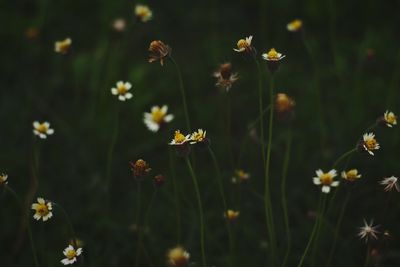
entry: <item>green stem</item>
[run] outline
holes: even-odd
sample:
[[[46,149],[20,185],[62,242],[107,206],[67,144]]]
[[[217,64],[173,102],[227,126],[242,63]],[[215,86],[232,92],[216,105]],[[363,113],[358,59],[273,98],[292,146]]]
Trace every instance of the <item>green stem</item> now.
[[[263,102],[262,83],[262,73],[260,65],[254,54],[254,60],[256,64],[258,73],[258,79],[259,107],[260,132],[261,146],[262,158],[264,170],[265,170],[265,157],[266,159],[264,148],[265,150],[264,137],[264,125],[263,113],[264,115],[263,108]]]
[[[311,266],[314,266],[315,264],[315,257],[318,250],[318,244],[322,227],[324,219],[323,221],[323,219],[325,212],[327,199],[327,195],[325,194],[324,193],[323,200],[322,209],[319,216],[318,226],[317,229],[315,239],[312,250],[312,258],[311,256],[312,261]]]
[[[117,140],[119,129],[119,108],[118,106],[115,116],[115,123],[112,136],[111,141],[107,155],[106,175],[106,184],[107,200],[108,204],[106,205],[109,205],[109,191],[111,180],[111,169],[113,156],[114,152],[114,148]]]
[[[138,180],[137,183],[137,189],[136,212],[136,217],[137,237],[136,253],[135,262],[135,266],[137,267],[139,264],[140,250],[141,246],[141,242],[142,226],[141,227],[140,222],[141,202],[141,181]]]
[[[186,163],[191,175],[195,190],[197,199],[199,212],[200,228],[200,240],[202,259],[202,265],[203,267],[207,267],[206,259],[205,246],[205,233],[204,220],[202,204],[201,199],[200,192],[196,176],[193,169],[189,159],[187,157],[186,158],[185,157]]]
[[[28,219],[27,226],[28,234],[31,247],[34,261],[35,266],[38,267],[39,267],[39,264],[36,249],[34,242],[32,233],[29,221]],[[6,185],[5,186],[5,187],[11,194],[14,197],[21,209],[22,213],[23,214],[29,217],[29,216],[28,212],[25,213],[23,202],[21,200],[14,190],[10,187]]]
[[[333,169],[335,169],[342,160],[343,160],[354,152],[358,151],[357,150],[357,147],[354,148],[346,152],[342,155],[335,161],[333,165]]]
[[[176,69],[178,77],[182,100],[184,111],[187,129],[188,132],[191,132],[191,129],[189,116],[188,109],[187,105],[186,98],[185,90],[183,81],[181,71],[178,64],[172,56],[170,56],[170,58],[174,65]]]
[[[285,267],[290,254],[291,248],[291,236],[289,223],[288,210],[287,204],[286,187],[286,183],[289,163],[291,150],[292,135],[291,130],[289,127],[287,138],[287,142],[284,160],[282,173],[281,192],[281,198],[283,210],[284,218],[285,229],[287,238],[287,249],[283,260],[282,267]]]
[[[181,215],[180,208],[179,193],[176,176],[175,166],[173,161],[172,150],[170,150],[169,153],[169,161],[171,174],[173,186],[174,195],[175,209],[176,216],[177,230],[177,243],[180,244],[181,240]]]
[[[364,262],[364,267],[368,267],[370,258],[370,253],[371,255],[370,251],[370,247],[369,244],[366,251],[365,264]]]

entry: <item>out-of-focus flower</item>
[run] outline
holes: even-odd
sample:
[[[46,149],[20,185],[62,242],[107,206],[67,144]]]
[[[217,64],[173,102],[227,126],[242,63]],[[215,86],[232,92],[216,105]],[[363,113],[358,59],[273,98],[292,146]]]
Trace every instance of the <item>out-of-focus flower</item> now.
[[[299,19],[296,19],[287,24],[287,30],[291,32],[297,32],[302,29],[303,22]]]
[[[359,230],[358,237],[359,235],[360,239],[365,239],[365,240],[367,243],[369,239],[378,239],[378,238],[377,234],[379,233],[377,230],[378,226],[374,226],[373,224],[373,220],[371,220],[369,224],[367,223],[365,219],[364,220],[364,226],[360,227]]]
[[[250,174],[241,169],[237,169],[239,170],[235,170],[234,175],[232,178],[232,183],[236,184],[239,183],[249,180],[250,176]]]
[[[217,77],[217,81],[215,85],[219,88],[220,88],[227,91],[231,88],[234,82],[238,80],[238,74],[236,73],[232,73],[232,64],[230,63],[224,63],[219,66],[219,67],[213,74],[216,79]]]
[[[154,184],[158,187],[162,186],[164,184],[166,180],[164,175],[160,174],[159,174],[155,176],[154,179]]]
[[[365,151],[367,151],[370,155],[374,155],[374,152],[372,151],[380,149],[380,146],[375,137],[374,133],[365,133],[363,136],[363,141],[362,139],[361,145]]]
[[[32,40],[36,39],[39,35],[39,30],[35,27],[28,27],[25,32],[25,37],[30,40]]]
[[[77,257],[81,255],[83,251],[82,252],[82,248],[79,248],[75,249],[74,246],[70,245],[68,247],[64,249],[63,253],[66,258],[62,260],[61,259],[61,263],[65,265],[69,265],[74,263],[77,261]]]
[[[8,175],[3,173],[1,174],[0,175],[0,186],[5,185],[8,183],[7,178],[8,180]]]
[[[34,219],[38,220],[42,219],[44,222],[51,218],[53,216],[52,211],[52,203],[40,197],[38,198],[37,199],[37,203],[33,203],[31,206],[31,209],[35,211],[34,218]]]
[[[34,121],[33,124],[33,133],[38,136],[42,139],[46,139],[48,135],[50,135],[54,134],[54,129],[51,129],[50,127],[50,123],[48,122],[39,123],[38,121]]]
[[[240,39],[237,43],[237,48],[234,48],[233,50],[240,53],[246,52],[249,53],[254,51],[254,49],[251,44],[253,36],[249,36],[244,39]]]
[[[313,181],[315,185],[322,185],[322,192],[325,193],[329,193],[331,188],[332,187],[336,187],[339,185],[339,181],[334,181],[334,177],[338,176],[337,175],[337,173],[335,169],[330,170],[329,172],[325,173],[320,169],[316,171],[317,177],[313,177]]]
[[[78,247],[83,247],[85,245],[83,241],[82,240],[77,238],[72,238],[74,239],[70,239],[68,243],[70,245]]]
[[[385,186],[384,189],[386,192],[392,191],[395,188],[399,193],[400,191],[400,187],[398,183],[398,178],[394,176],[389,177],[385,178],[379,183],[384,186]]]
[[[131,88],[132,87],[130,83],[128,82],[118,81],[116,84],[116,89],[115,87],[111,88],[111,93],[114,95],[118,95],[118,99],[121,101],[123,101],[131,99],[133,95],[129,91]]]
[[[171,48],[167,45],[163,43],[163,42],[159,40],[155,40],[150,43],[149,49],[148,49],[150,53],[148,62],[149,61],[151,63],[156,61],[160,61],[160,63],[163,67],[164,63],[164,59],[171,54]]]
[[[361,174],[359,174],[357,169],[351,169],[347,171],[342,171],[341,174],[342,178],[347,180],[351,182],[353,182],[358,179],[361,178]]]
[[[203,129],[198,129],[198,130],[192,133],[190,137],[190,144],[195,144],[204,142],[208,141],[206,139],[206,131],[203,131]]]
[[[224,215],[228,220],[228,221],[232,222],[236,220],[238,217],[240,213],[239,211],[235,211],[230,209],[229,210],[228,209]]]
[[[282,93],[278,93],[275,98],[275,102],[274,107],[277,114],[281,117],[286,117],[287,115],[291,115],[292,112],[295,106],[295,101],[290,97],[286,94]]]
[[[125,19],[121,18],[116,18],[118,19],[115,19],[112,25],[113,29],[118,32],[123,32],[126,28],[126,23]]]
[[[190,255],[183,247],[179,246],[176,247],[171,249],[167,252],[167,262],[169,266],[176,267],[185,267],[189,266],[189,261]]]
[[[134,177],[137,178],[142,178],[144,177],[152,170],[149,165],[146,161],[142,159],[139,159],[135,161],[137,162],[132,162],[130,163],[132,172]]]
[[[267,61],[267,63],[269,70],[272,74],[275,73],[279,66],[280,62],[280,61],[286,56],[278,52],[273,48],[271,48],[267,53],[263,53],[262,55],[263,59]]]
[[[183,145],[187,143],[187,142],[191,140],[190,138],[190,134],[186,135],[186,136],[181,133],[180,130],[176,130],[174,134],[174,138],[172,140],[169,144],[172,145]]]
[[[55,52],[62,54],[67,54],[70,50],[72,43],[72,39],[70,38],[66,38],[66,39],[58,41],[55,42]]]
[[[388,127],[392,128],[393,126],[397,125],[397,116],[392,112],[387,110],[382,117],[378,119],[378,122],[380,122]]]
[[[135,6],[135,10],[134,12],[136,17],[142,22],[146,22],[152,19],[153,16],[152,11],[147,5],[144,5],[138,4]]]
[[[167,123],[168,123],[174,119],[174,116],[171,114],[167,114],[168,109],[168,105],[164,105],[161,107],[157,106],[153,106],[150,113],[144,113],[144,122],[148,129],[153,132],[157,132],[161,127]]]

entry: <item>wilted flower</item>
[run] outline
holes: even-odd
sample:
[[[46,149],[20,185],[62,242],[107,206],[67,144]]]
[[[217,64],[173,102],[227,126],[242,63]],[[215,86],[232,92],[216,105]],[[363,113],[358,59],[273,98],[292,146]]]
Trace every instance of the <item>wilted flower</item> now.
[[[74,246],[70,245],[68,247],[64,249],[63,253],[66,258],[62,260],[61,261],[62,264],[67,265],[75,263],[77,261],[77,257],[81,255],[82,253],[82,248],[79,248],[75,249]]]
[[[147,5],[143,5],[139,4],[135,6],[135,16],[142,22],[146,22],[152,19],[152,12],[148,6]]]
[[[114,95],[118,95],[118,99],[121,101],[123,101],[131,99],[133,95],[129,91],[131,88],[132,87],[130,83],[128,82],[118,81],[116,84],[116,89],[115,87],[111,88],[111,93]]]
[[[397,125],[397,117],[394,113],[387,110],[384,114],[379,120],[379,122],[380,122],[388,127],[392,128],[393,126]]]
[[[270,71],[272,74],[278,69],[280,61],[286,56],[278,52],[273,48],[271,48],[267,53],[263,53],[262,55],[263,59],[267,61],[268,67]]]
[[[291,32],[296,32],[302,29],[302,24],[303,24],[301,20],[297,19],[294,20],[287,24],[287,30]]]
[[[46,139],[47,137],[47,135],[51,135],[54,134],[54,129],[51,129],[50,127],[50,123],[48,122],[39,123],[38,121],[34,121],[33,124],[33,133],[38,136],[42,139]]]
[[[365,133],[363,136],[363,142],[362,140],[361,145],[370,155],[374,155],[373,150],[377,150],[380,149],[380,145],[379,144],[375,138],[375,135],[372,133]]]
[[[206,131],[201,130],[203,129],[198,129],[198,130],[192,133],[190,137],[190,144],[202,143],[203,142],[207,141],[206,138]]]
[[[236,73],[232,73],[232,67],[231,63],[223,63],[225,64],[221,64],[217,71],[214,72],[214,77],[218,79],[215,85],[219,88],[223,89],[227,91],[231,88],[234,82],[238,80],[238,74]]]
[[[313,177],[313,181],[315,185],[322,185],[322,192],[325,193],[329,193],[330,191],[330,187],[336,187],[339,185],[339,181],[334,181],[334,177],[338,176],[337,175],[337,173],[335,169],[330,170],[329,172],[325,173],[320,169],[316,171],[317,177]]]
[[[41,220],[46,221],[49,219],[53,216],[52,211],[52,203],[44,199],[39,197],[38,199],[37,197],[37,203],[33,203],[31,206],[31,210],[35,210],[34,219],[38,220],[43,219]]]
[[[282,93],[278,93],[275,98],[275,104],[274,106],[275,110],[279,116],[283,117],[287,115],[290,115],[293,110],[293,109],[295,106],[295,101],[286,94]]]
[[[137,178],[142,178],[146,176],[151,170],[148,163],[142,159],[138,159],[136,162],[132,162],[130,163],[132,172],[134,177]]]
[[[171,54],[171,48],[167,45],[163,43],[163,42],[159,40],[155,40],[150,43],[149,49],[148,49],[150,53],[148,62],[149,61],[151,63],[156,61],[160,61],[160,63],[163,67],[164,63],[164,59]]]
[[[153,106],[151,109],[151,113],[144,113],[144,122],[148,129],[153,132],[157,132],[162,126],[169,122],[173,120],[174,116],[171,114],[167,115],[168,107],[169,106],[165,105],[160,108],[159,106]]]
[[[341,175],[343,179],[345,179],[352,182],[360,178],[361,178],[361,174],[359,174],[357,169],[353,169],[346,171],[342,171]]]
[[[190,139],[190,134],[186,135],[186,136],[181,133],[180,130],[176,130],[174,134],[174,138],[172,140],[169,144],[172,145],[181,145],[185,144],[192,139]]]
[[[234,175],[232,178],[232,183],[237,184],[235,183],[240,183],[246,181],[250,178],[250,174],[241,169],[237,169],[239,170],[235,170]]]
[[[399,193],[400,191],[400,187],[398,183],[397,184],[398,178],[394,176],[392,176],[390,177],[384,178],[381,182],[380,180],[380,184],[385,186],[384,190],[388,192],[393,190],[394,187]]]
[[[165,183],[165,179],[166,180],[164,175],[160,174],[159,174],[155,176],[154,179],[154,184],[157,186],[161,186]]]
[[[179,246],[178,245],[177,247],[170,249],[167,254],[167,261],[170,266],[175,267],[186,267],[189,265],[189,261],[190,255],[187,251],[185,251],[183,247]]]
[[[240,53],[245,52],[253,52],[254,50],[254,49],[251,45],[252,40],[253,36],[249,36],[244,39],[240,39],[237,43],[237,48],[234,48],[233,50]]]
[[[126,21],[122,18],[119,18],[115,19],[112,25],[112,27],[113,27],[115,31],[119,32],[123,32],[125,30],[126,26]]]
[[[236,220],[240,213],[239,211],[235,211],[230,209],[229,210],[228,209],[224,215],[228,220],[228,221],[232,222]]]
[[[365,240],[367,243],[369,239],[378,239],[377,234],[379,233],[377,230],[378,226],[373,226],[373,220],[371,220],[369,224],[367,223],[365,219],[364,220],[364,226],[360,227],[359,230],[360,228],[358,235],[360,238],[361,239],[365,239]]]
[[[55,44],[55,52],[62,54],[67,54],[69,51],[72,44],[72,42],[71,38],[67,38],[65,39],[60,41],[56,41]]]
[[[8,180],[8,175],[3,173],[1,174],[0,175],[0,186],[4,185],[8,183],[7,178]]]

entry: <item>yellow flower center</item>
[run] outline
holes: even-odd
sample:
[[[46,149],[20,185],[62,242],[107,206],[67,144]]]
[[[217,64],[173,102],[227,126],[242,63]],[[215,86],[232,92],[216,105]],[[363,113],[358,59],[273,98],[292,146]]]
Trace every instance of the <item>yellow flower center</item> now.
[[[370,140],[366,140],[364,143],[364,144],[368,150],[374,150],[377,144],[377,141],[374,139],[368,139]]]
[[[41,133],[45,133],[43,134],[47,133],[48,127],[43,123],[39,125],[36,130]]]
[[[42,217],[47,215],[49,212],[48,208],[46,204],[40,204],[39,202],[37,209],[36,207],[36,211],[41,217],[42,215]]]
[[[301,28],[302,26],[302,21],[297,19],[295,20],[291,23],[290,22],[290,27],[291,27],[295,30],[297,30]]]
[[[395,115],[393,113],[389,113],[386,117],[385,120],[390,124],[394,124],[396,123],[396,119],[397,119]]]
[[[152,120],[157,123],[160,124],[162,122],[163,122],[165,114],[163,113],[161,109],[157,109],[153,111],[152,112]]]
[[[123,86],[118,86],[117,91],[118,89],[118,94],[122,95],[126,94],[127,90],[128,91],[126,87],[124,86],[126,85],[121,85]]]
[[[66,257],[70,260],[76,257],[77,255],[76,251],[73,249],[72,250],[68,250],[66,254]]]
[[[240,39],[237,43],[237,47],[240,49],[244,49],[248,48],[248,44],[245,39]]]
[[[267,53],[267,57],[270,59],[277,59],[279,58],[278,53],[274,48],[271,48],[269,52]]]
[[[194,141],[199,141],[197,142],[203,141],[204,137],[203,138],[203,133],[199,132],[195,132],[192,137],[193,142]]]
[[[356,179],[358,174],[357,170],[351,170],[347,172],[346,175],[348,180],[354,180]]]
[[[174,137],[175,143],[178,143],[179,144],[184,142],[185,140],[185,136],[181,133],[179,132],[181,131],[175,131],[175,133]]]
[[[325,173],[321,175],[320,178],[320,182],[324,185],[329,185],[333,182],[333,178],[329,173]]]

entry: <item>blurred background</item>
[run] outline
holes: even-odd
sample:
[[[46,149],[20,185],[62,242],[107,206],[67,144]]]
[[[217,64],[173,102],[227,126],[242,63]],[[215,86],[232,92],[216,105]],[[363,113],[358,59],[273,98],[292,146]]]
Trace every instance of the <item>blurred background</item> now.
[[[83,241],[86,266],[129,266],[135,264],[137,245],[137,228],[144,228],[143,248],[138,266],[165,266],[165,251],[179,243],[187,249],[193,262],[200,262],[197,208],[192,182],[184,162],[167,144],[172,138],[175,129],[186,130],[176,70],[168,59],[164,66],[148,63],[148,46],[152,40],[161,40],[172,47],[172,54],[182,70],[192,127],[205,129],[221,167],[229,207],[240,211],[240,216],[234,225],[236,266],[261,266],[267,263],[267,240],[262,196],[264,183],[257,127],[249,134],[249,126],[258,116],[257,68],[253,60],[233,51],[239,39],[251,35],[263,69],[264,102],[268,103],[269,74],[260,54],[273,47],[286,55],[275,78],[275,92],[288,94],[297,102],[291,122],[275,120],[272,152],[271,187],[280,259],[285,252],[286,242],[281,204],[280,182],[287,137],[290,130],[293,138],[287,185],[287,195],[292,243],[288,266],[296,266],[308,240],[314,221],[320,189],[311,183],[316,169],[328,170],[339,156],[353,147],[367,128],[388,109],[400,113],[399,1],[295,1],[182,1],[143,1],[153,12],[153,19],[144,23],[134,17],[135,1],[19,0],[0,2],[1,39],[0,118],[0,171],[9,174],[9,184],[25,202],[27,208],[39,195],[58,203],[68,212],[78,238]],[[367,245],[356,236],[363,219],[374,219],[381,232],[388,230],[390,237],[374,245],[373,266],[400,266],[399,192],[385,193],[378,183],[384,176],[399,175],[399,129],[380,127],[374,130],[381,148],[374,157],[361,153],[351,157],[349,167],[358,168],[364,177],[353,186],[331,266],[361,266],[364,262]],[[206,150],[194,149],[194,163],[202,195],[206,225],[206,249],[210,266],[227,266],[228,244],[223,212],[211,159]],[[2,188],[0,192],[0,266],[33,266],[26,228],[27,219],[11,196]],[[63,250],[71,237],[65,217],[55,209],[53,218],[46,223],[34,221],[32,210],[29,216],[41,266],[59,266]],[[339,212],[346,193],[346,186],[337,193],[332,213],[328,214],[315,260],[316,266],[325,266]],[[143,116],[152,106],[167,104],[175,119],[162,131],[153,134],[144,125]],[[230,62],[240,77],[228,93],[215,87],[214,71],[224,62]],[[152,174],[142,182],[142,193],[138,196],[138,182],[132,177],[129,162],[144,158],[152,168]],[[119,80],[131,82],[133,99],[122,103],[109,91]],[[56,133],[45,140],[36,139],[31,130],[34,120],[50,122]],[[71,51],[66,55],[54,53],[54,42],[67,37],[72,39]],[[237,168],[251,173],[249,182],[232,185],[231,177]],[[285,25],[296,18],[303,20],[303,32],[288,32]],[[140,198],[142,217],[148,210],[148,222],[138,226],[136,210]],[[156,190],[151,178],[158,174],[166,175],[166,184]],[[127,25],[121,32],[112,26],[116,19],[123,19]],[[110,172],[110,188],[106,188],[107,172]],[[178,193],[174,193],[174,180]]]

